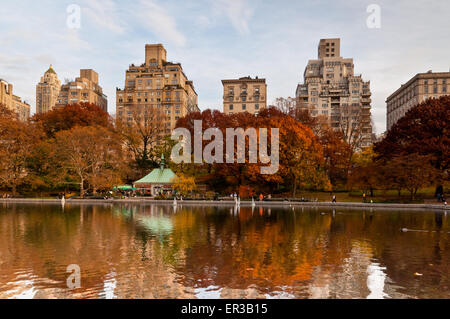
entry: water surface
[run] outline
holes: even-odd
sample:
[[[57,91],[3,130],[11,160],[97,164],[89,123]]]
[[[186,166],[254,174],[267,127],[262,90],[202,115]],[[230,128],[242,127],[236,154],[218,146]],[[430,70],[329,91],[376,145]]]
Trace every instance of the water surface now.
[[[179,207],[131,204],[112,204],[82,205],[66,203],[64,209],[61,205],[33,204],[0,204],[0,298],[450,298],[450,247],[449,243],[450,219],[444,212],[420,211],[356,210],[312,208],[250,208],[183,206]],[[67,288],[67,265],[78,264],[81,270],[81,288],[72,289]]]

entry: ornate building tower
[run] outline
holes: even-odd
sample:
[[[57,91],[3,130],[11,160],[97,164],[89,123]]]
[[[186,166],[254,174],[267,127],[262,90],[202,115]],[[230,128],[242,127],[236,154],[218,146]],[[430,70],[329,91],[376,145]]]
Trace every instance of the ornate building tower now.
[[[147,128],[156,127],[155,132],[158,131],[160,135],[169,135],[174,128],[177,120],[191,112],[199,111],[198,104],[198,98],[193,83],[184,72],[181,64],[173,62],[167,61],[166,57],[167,53],[162,44],[147,44],[145,47],[145,62],[140,65],[131,64],[125,74],[125,83],[124,88],[116,88],[116,121],[125,125],[137,124]]]
[[[56,73],[52,67],[52,65],[50,65],[49,69],[45,72],[39,83],[36,86],[36,113],[40,114],[45,113],[53,109],[57,101],[58,96],[60,91],[61,85]]]
[[[361,75],[355,75],[353,59],[340,57],[340,39],[321,39],[318,48],[318,59],[309,61],[304,72],[304,83],[297,86],[296,95],[298,107],[310,110],[311,115],[315,117],[320,116],[326,120],[334,130],[342,132],[347,142],[354,145],[358,148],[368,147],[374,142],[371,119],[371,98],[370,81],[364,81]]]

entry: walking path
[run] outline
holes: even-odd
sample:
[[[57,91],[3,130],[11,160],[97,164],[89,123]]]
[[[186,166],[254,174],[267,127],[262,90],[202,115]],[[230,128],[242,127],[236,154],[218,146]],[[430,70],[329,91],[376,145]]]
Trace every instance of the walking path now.
[[[282,201],[255,201],[256,207],[303,207],[344,208],[399,209],[436,210],[450,211],[450,206],[446,206],[442,204],[413,204],[367,203],[345,202],[331,203],[333,202],[304,202]],[[156,200],[145,198],[129,198],[127,199],[67,199],[64,204],[93,204],[116,203],[154,204],[167,205],[174,205],[173,200]],[[208,200],[178,200],[176,205],[181,206],[199,206],[203,205],[216,206],[236,206],[234,200],[222,200],[218,201]],[[55,203],[61,204],[61,199],[8,199],[0,199],[0,203],[50,204]],[[240,201],[239,207],[252,207],[252,201]]]

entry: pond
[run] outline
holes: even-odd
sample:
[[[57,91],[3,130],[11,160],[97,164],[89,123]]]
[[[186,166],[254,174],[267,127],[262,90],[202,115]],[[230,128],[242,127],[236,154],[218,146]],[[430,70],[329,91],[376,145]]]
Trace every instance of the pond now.
[[[65,204],[23,204],[1,203],[0,208],[0,298],[450,298],[450,218],[442,211],[408,211],[287,207],[274,208],[252,207],[201,206],[138,204]],[[79,288],[68,287],[68,278],[72,275],[68,265],[76,265],[80,271]]]

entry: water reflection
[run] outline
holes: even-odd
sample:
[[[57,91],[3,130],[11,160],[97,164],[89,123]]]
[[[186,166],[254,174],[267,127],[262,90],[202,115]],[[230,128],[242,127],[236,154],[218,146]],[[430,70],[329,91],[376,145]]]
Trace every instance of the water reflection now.
[[[449,298],[450,271],[448,266],[450,259],[448,237],[450,226],[446,215],[441,212],[404,212],[365,210],[367,211],[285,207],[281,209],[256,207],[208,207],[177,205],[162,206],[125,204],[117,205],[74,205],[66,202],[64,208],[60,205],[26,205],[4,204],[0,207],[0,298],[292,298]],[[70,291],[66,286],[68,264],[79,264],[82,273],[81,288]]]
[[[370,292],[366,299],[383,299],[389,296],[384,292],[384,288],[386,276],[383,270],[386,270],[386,267],[382,267],[377,263],[373,263],[367,267],[367,271],[368,275],[367,280],[367,285]]]

